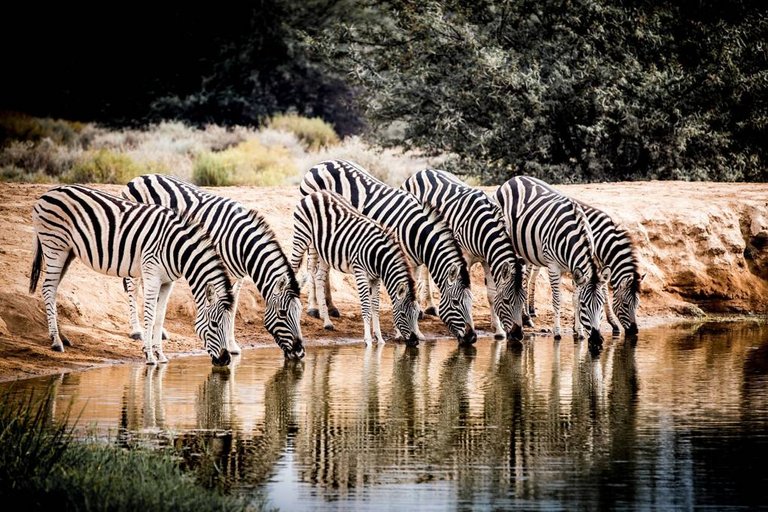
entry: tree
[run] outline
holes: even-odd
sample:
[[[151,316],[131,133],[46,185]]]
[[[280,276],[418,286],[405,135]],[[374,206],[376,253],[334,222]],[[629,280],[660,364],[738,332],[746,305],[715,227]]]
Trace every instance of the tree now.
[[[378,15],[351,23],[337,23],[316,40],[314,47],[328,62],[344,68],[360,88],[367,118],[374,129],[372,136],[382,143],[456,155],[450,170],[479,176],[486,182],[499,183],[518,173],[532,174],[553,182],[643,179],[765,180],[768,79],[768,20],[757,2],[690,1],[671,6],[667,2],[603,0],[483,0],[478,2],[393,0],[379,6],[372,2],[365,7]]]

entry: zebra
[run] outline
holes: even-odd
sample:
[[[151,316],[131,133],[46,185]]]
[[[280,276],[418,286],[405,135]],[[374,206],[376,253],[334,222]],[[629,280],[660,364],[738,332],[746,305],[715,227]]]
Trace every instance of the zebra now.
[[[612,334],[616,336],[620,335],[620,326],[623,327],[627,336],[635,336],[638,332],[636,320],[640,300],[641,284],[645,276],[640,274],[637,256],[632,240],[628,232],[617,225],[607,213],[583,202],[572,198],[584,210],[593,233],[596,255],[605,267],[611,268],[608,284],[612,293],[612,301],[605,304],[606,317],[612,328]],[[534,301],[535,289],[535,278],[539,269],[532,267],[528,293],[528,312],[535,317]],[[608,290],[603,290],[607,297]]]
[[[309,273],[315,273],[314,285],[320,298],[320,313],[326,329],[333,330],[325,297],[325,283],[330,266],[341,272],[354,274],[357,284],[364,325],[364,340],[367,346],[372,344],[371,326],[378,342],[383,343],[379,321],[379,289],[382,281],[391,299],[395,327],[411,347],[417,345],[421,336],[417,323],[418,309],[415,303],[414,282],[405,255],[396,239],[375,222],[359,213],[344,198],[324,190],[304,196],[294,209],[294,236],[291,263],[294,272],[298,271],[305,252],[309,252],[307,268]]]
[[[590,328],[589,343],[591,348],[600,348],[604,340],[599,330],[602,309],[605,302],[604,283],[610,276],[610,268],[600,268],[594,250],[593,235],[582,207],[541,180],[527,176],[515,176],[496,189],[495,197],[504,216],[506,226],[517,252],[529,265],[548,268],[554,313],[554,338],[560,340],[560,283],[563,272],[571,272],[577,289],[574,293],[574,336],[582,338],[582,325]]]
[[[234,302],[230,315],[230,330],[226,339],[230,352],[236,354],[241,353],[234,334],[235,313],[240,290],[246,277],[251,278],[265,301],[264,325],[288,359],[301,359],[305,355],[300,323],[302,309],[299,286],[289,262],[269,224],[257,211],[248,209],[238,202],[209,193],[176,177],[157,174],[147,174],[133,179],[127,183],[122,192],[123,197],[142,203],[163,205],[188,215],[197,220],[211,237],[231,277],[235,280],[233,288]],[[136,321],[134,284],[126,279],[125,287],[131,302],[131,324],[135,333]]]
[[[312,167],[305,175],[300,185],[301,195],[307,195],[318,190],[328,190],[344,197],[358,211],[394,233],[411,264],[417,267],[422,275],[428,270],[441,292],[437,312],[431,302],[431,295],[425,286],[418,290],[420,299],[427,299],[426,314],[437,314],[461,344],[474,344],[477,339],[471,314],[472,300],[467,265],[449,227],[436,210],[421,204],[413,196],[402,190],[394,188],[378,180],[357,164],[344,160],[326,160]],[[326,296],[330,310],[335,309],[326,283]],[[313,294],[310,294],[309,314],[314,309]],[[427,284],[429,279],[422,279]]]
[[[484,269],[488,303],[491,307],[491,322],[495,330],[495,339],[503,339],[506,331],[506,339],[518,341],[522,339],[523,308],[526,298],[524,283],[524,263],[516,254],[498,207],[485,193],[467,185],[453,174],[439,170],[426,169],[413,174],[400,186],[421,201],[437,209],[452,228],[454,236],[462,250],[469,267],[476,263],[481,263]]]
[[[167,302],[174,282],[183,276],[189,284],[196,304],[195,330],[216,367],[229,365],[231,358],[226,346],[226,336],[229,329],[229,313],[233,304],[232,285],[222,261],[205,231],[195,222],[170,209],[157,205],[142,205],[80,185],[66,185],[53,188],[39,198],[33,209],[33,223],[36,242],[29,291],[35,293],[42,268],[45,262],[45,279],[42,285],[52,349],[60,352],[72,344],[58,329],[56,301],[57,289],[72,260],[77,257],[94,271],[111,276],[136,278],[141,276],[145,284],[144,307],[144,351],[147,364],[167,363],[168,359],[163,352],[161,332],[165,317]]]

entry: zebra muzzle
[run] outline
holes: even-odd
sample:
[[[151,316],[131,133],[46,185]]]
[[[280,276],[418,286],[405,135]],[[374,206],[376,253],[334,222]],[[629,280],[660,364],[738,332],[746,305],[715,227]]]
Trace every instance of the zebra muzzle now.
[[[589,342],[590,346],[602,346],[604,339],[602,335],[598,329],[593,328],[590,333],[589,338]]]
[[[637,324],[633,322],[626,329],[626,335],[633,336],[637,335],[638,333],[638,329]]]
[[[506,333],[507,341],[521,341],[524,336],[522,327],[520,325],[514,324],[513,328]]]
[[[220,353],[219,357],[212,357],[212,365],[221,367],[229,365],[231,361],[231,355],[227,349],[223,348]]]
[[[409,337],[406,342],[407,346],[413,347],[418,346],[419,342],[419,340],[418,336],[415,332],[411,332],[410,336]]]
[[[466,332],[463,338],[459,338],[460,344],[467,345],[471,345],[477,342],[477,335],[475,331],[470,327],[468,327]]]

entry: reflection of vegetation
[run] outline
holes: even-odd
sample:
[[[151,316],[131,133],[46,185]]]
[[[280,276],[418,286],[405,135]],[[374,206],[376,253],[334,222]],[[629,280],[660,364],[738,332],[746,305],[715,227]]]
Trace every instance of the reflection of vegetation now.
[[[54,425],[50,416],[55,395],[50,390],[43,397],[30,396],[25,402],[17,402],[10,392],[0,398],[0,444],[4,447],[0,452],[0,496],[24,504],[24,508],[32,510],[110,510],[119,511],[148,510],[189,511],[206,510],[240,510],[245,508],[244,502],[208,491],[198,485],[186,474],[182,472],[174,459],[167,454],[142,450],[129,451],[108,446],[85,444],[76,441],[66,426],[69,415],[65,414],[63,421]]]

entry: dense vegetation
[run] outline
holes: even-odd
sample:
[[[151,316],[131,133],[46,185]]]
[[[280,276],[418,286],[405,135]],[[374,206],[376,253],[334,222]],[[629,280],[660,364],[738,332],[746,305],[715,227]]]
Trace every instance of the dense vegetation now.
[[[92,63],[86,59],[34,56],[21,76],[2,85],[22,99],[16,105],[33,113],[124,124],[180,119],[194,124],[261,125],[275,113],[292,112],[329,121],[340,136],[363,132],[371,142],[454,157],[445,165],[458,173],[477,176],[486,183],[499,183],[516,173],[533,174],[553,182],[648,179],[767,180],[768,94],[768,15],[760,0],[684,0],[676,3],[653,0],[388,0],[262,0],[252,7],[211,11],[207,8],[168,9],[130,15],[124,24],[99,26],[96,35],[106,37],[116,49],[116,60],[100,64],[96,81]],[[94,39],[80,34],[77,25],[66,30],[82,48]],[[129,37],[148,22],[147,38]],[[67,65],[67,87],[57,85]]]
[[[178,458],[169,453],[155,452],[143,449],[128,450],[102,444],[89,444],[75,440],[65,424],[53,424],[51,416],[53,393],[38,397],[31,396],[20,403],[7,391],[0,399],[0,442],[4,448],[0,452],[0,497],[6,504],[15,503],[17,508],[28,510],[128,511],[143,510],[180,512],[205,510],[236,511],[248,509],[248,502],[203,487],[201,483],[206,480],[201,473],[196,481],[194,473],[181,471]],[[263,508],[263,504],[258,502],[250,505],[254,510]]]

